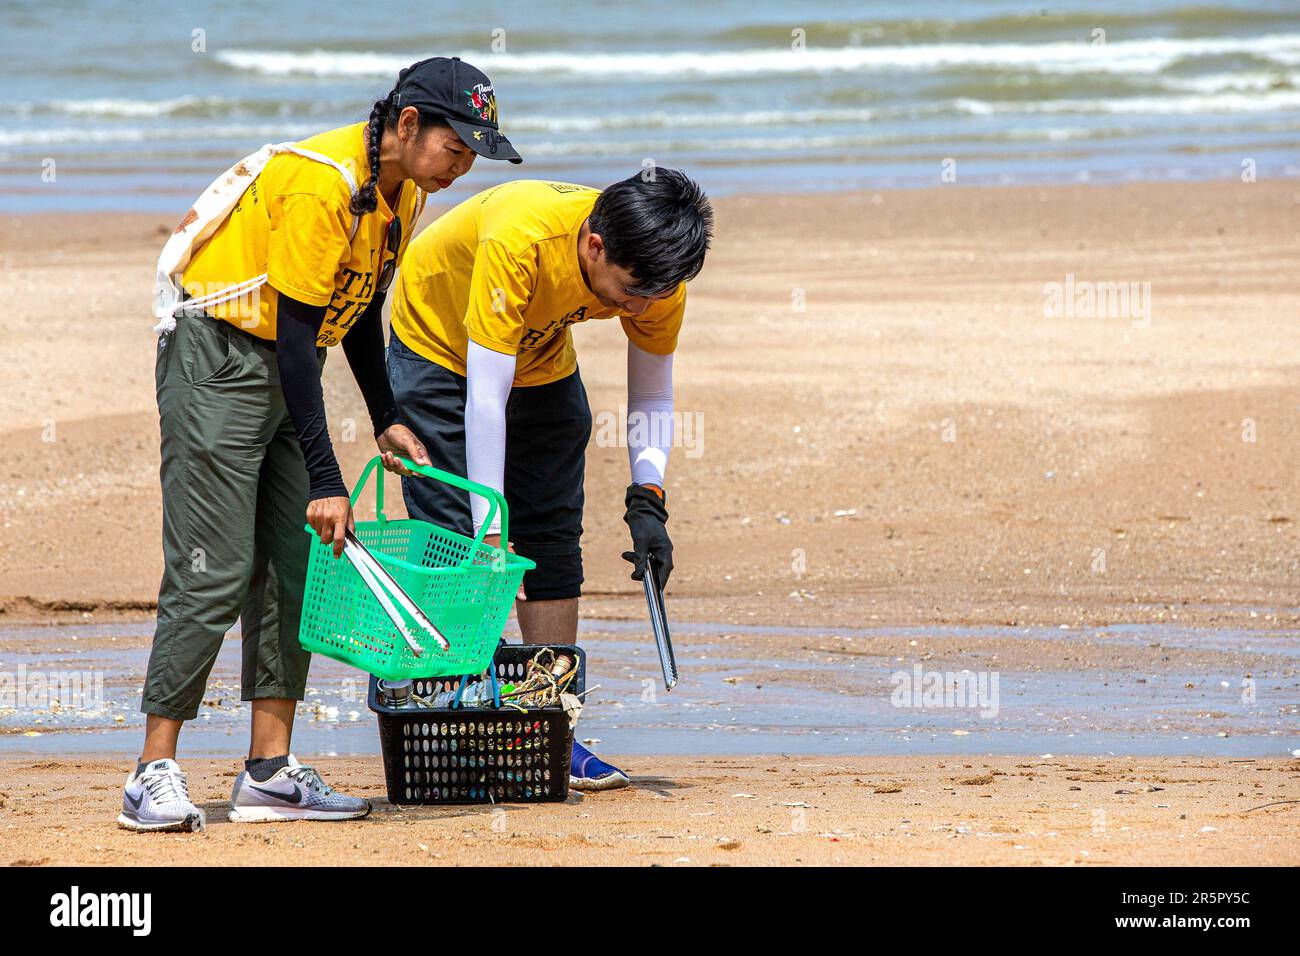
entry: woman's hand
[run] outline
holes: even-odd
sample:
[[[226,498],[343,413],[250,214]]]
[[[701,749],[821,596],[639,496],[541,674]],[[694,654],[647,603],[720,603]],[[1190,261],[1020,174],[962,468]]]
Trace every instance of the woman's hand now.
[[[377,445],[382,454],[382,464],[386,471],[403,476],[411,476],[411,472],[396,459],[400,455],[420,465],[431,466],[431,461],[425,447],[408,427],[399,423],[392,425],[376,438]]]
[[[344,547],[346,531],[354,527],[353,515],[349,497],[342,496],[315,499],[310,502],[306,514],[307,522],[318,535],[323,544],[332,545],[335,559],[341,555]]]

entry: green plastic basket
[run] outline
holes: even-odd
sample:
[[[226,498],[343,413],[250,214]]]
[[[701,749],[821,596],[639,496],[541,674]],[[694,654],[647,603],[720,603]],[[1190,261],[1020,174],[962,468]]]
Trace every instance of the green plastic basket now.
[[[440,470],[401,460],[413,473],[456,486],[488,499],[489,513],[476,537],[471,538],[416,519],[388,520],[384,513],[384,472],[377,457],[368,464],[350,497],[354,507],[371,472],[375,472],[377,521],[356,522],[355,534],[448,640],[451,649],[443,651],[435,639],[401,612],[422,650],[420,657],[414,653],[350,562],[334,553],[307,527],[313,539],[306,581],[299,639],[304,648],[387,679],[422,678],[479,673],[490,664],[524,573],[536,565],[531,560],[482,543],[485,531],[499,510],[502,542],[508,540],[508,508],[503,496],[492,489]]]

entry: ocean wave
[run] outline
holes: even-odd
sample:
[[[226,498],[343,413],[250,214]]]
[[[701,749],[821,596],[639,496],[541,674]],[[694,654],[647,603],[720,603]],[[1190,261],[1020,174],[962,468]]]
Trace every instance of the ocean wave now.
[[[42,105],[52,111],[75,115],[115,117],[141,117],[190,113],[201,111],[208,113],[224,108],[230,101],[218,96],[201,97],[192,95],[186,95],[169,99],[153,101],[149,100],[104,98],[83,100],[54,100]]]
[[[946,148],[965,143],[1036,142],[1060,142],[1079,139],[1104,138],[1115,133],[1078,127],[1042,127],[1036,129],[1020,128],[991,133],[956,134],[949,132],[931,134],[887,133],[715,137],[702,140],[694,139],[660,141],[638,140],[581,142],[559,140],[530,143],[527,148],[528,157],[537,158],[578,156],[625,157],[647,157],[671,155],[720,155],[739,157],[751,154],[765,154],[859,150],[892,146],[940,146]],[[1121,133],[1132,132],[1126,128]]]
[[[904,131],[812,134],[804,133],[758,136],[711,136],[706,138],[648,139],[631,137],[624,139],[566,139],[531,141],[525,147],[529,157],[582,155],[639,156],[672,152],[723,153],[748,150],[770,152],[914,143],[938,143],[958,141],[1053,140],[1079,138],[1097,134],[1082,127],[1042,127],[1034,129],[1022,128],[988,132],[970,131],[917,134]],[[318,131],[315,127],[296,128],[234,125],[185,130],[155,127],[143,127],[94,130],[71,128],[44,130],[0,131],[0,147],[66,144],[140,144],[154,142],[183,142],[191,138],[207,143],[240,139],[278,141],[304,137]]]
[[[1162,77],[1162,85],[1171,90],[1196,92],[1210,94],[1236,92],[1266,92],[1296,88],[1300,74],[1283,71],[1244,71],[1235,73],[1220,73],[1189,77]]]
[[[104,145],[157,142],[192,142],[198,148],[214,140],[264,139],[268,142],[294,141],[321,131],[318,124],[281,124],[254,125],[122,127],[102,128],[66,127],[46,129],[0,130],[0,147],[13,146],[74,145],[81,144]]]
[[[887,105],[872,108],[838,109],[632,113],[595,116],[526,114],[507,124],[517,143],[534,135],[572,136],[573,151],[594,150],[611,155],[627,149],[664,148],[664,144],[650,139],[616,142],[590,139],[601,134],[709,131],[695,144],[729,142],[736,148],[773,140],[753,138],[722,140],[718,134],[747,129],[802,130],[801,136],[839,135],[828,127],[878,126],[883,129],[912,121],[948,117],[974,117],[1052,115],[1149,115],[1252,114],[1300,110],[1300,88],[1248,92],[1186,93],[1178,95],[1048,99],[1036,101],[1000,101],[969,97],[954,97],[918,103]],[[263,139],[273,142],[305,137],[321,131],[320,123],[232,123],[224,124],[0,129],[0,146],[101,145],[161,142],[175,143]],[[565,143],[528,142],[529,154],[546,153],[567,147]],[[1022,134],[1030,138],[1058,138],[1061,134],[1031,128]],[[957,137],[981,132],[953,128],[943,135]],[[898,141],[915,141],[918,136],[901,129]],[[990,135],[1015,138],[1015,131],[998,130]]]
[[[799,23],[809,42],[854,45],[885,42],[896,43],[1061,39],[1068,36],[1088,37],[1092,29],[1102,27],[1113,35],[1209,35],[1227,31],[1284,29],[1300,24],[1300,10],[1259,9],[1207,5],[1138,11],[1036,10],[1030,13],[1000,14],[963,20],[952,17],[916,17],[826,20]],[[716,41],[757,44],[782,44],[791,41],[791,24],[758,23],[724,29],[711,37]]]
[[[24,118],[45,115],[67,115],[106,120],[157,117],[199,118],[321,115],[336,112],[336,104],[317,99],[292,102],[269,99],[184,95],[168,99],[120,98],[57,99],[45,101],[0,101],[0,115],[16,115]]]
[[[1300,90],[1288,88],[1238,91],[1213,83],[1200,84],[1209,92],[1168,95],[1091,98],[1057,98],[1034,101],[999,101],[957,96],[928,102],[877,106],[873,108],[671,113],[661,112],[582,117],[529,115],[509,121],[511,133],[600,133],[626,130],[689,129],[725,130],[750,127],[807,127],[897,122],[939,116],[1013,114],[1137,114],[1254,113],[1300,109]]]
[[[1286,89],[1267,92],[1224,92],[1175,96],[1145,96],[1103,99],[1064,99],[1033,102],[994,102],[972,99],[959,99],[952,102],[959,111],[975,115],[1012,114],[1150,114],[1183,115],[1268,112],[1300,109],[1300,90]]]
[[[514,113],[507,123],[511,132],[582,133],[645,129],[693,129],[839,125],[896,120],[943,113],[983,114],[996,112],[1183,113],[1203,108],[1221,112],[1253,112],[1294,108],[1300,75],[1276,70],[1183,77],[1095,80],[1085,88],[1060,78],[1011,87],[970,81],[938,84],[919,102],[898,101],[866,107],[829,107],[730,111],[694,109],[572,115],[551,115],[528,112]],[[164,100],[116,99],[55,100],[44,102],[0,102],[0,116],[64,115],[106,121],[160,117],[202,120],[321,116],[328,121],[340,121],[337,103],[317,99],[281,100],[236,99],[217,96],[182,96]],[[32,131],[46,142],[63,142],[69,131]],[[222,128],[264,130],[273,135],[277,127],[263,124]]]
[[[1197,57],[1244,53],[1287,65],[1300,64],[1300,32],[1250,37],[1132,39],[1095,45],[1083,42],[1007,43],[929,43],[925,44],[774,49],[602,53],[597,51],[479,54],[470,51],[463,53],[494,76],[552,74],[590,77],[699,78],[740,78],[778,74],[812,74],[946,68],[1001,68],[1050,73],[1105,73],[1156,74],[1178,61]],[[391,76],[410,63],[411,56],[386,53],[231,49],[215,53],[216,61],[231,69],[273,76],[360,77]]]
[[[1012,154],[1031,153],[1042,146],[1122,140],[1141,133],[1143,126],[1117,117],[1108,122],[1079,125],[1061,121],[1032,125],[1022,124],[999,128],[951,127],[914,131],[896,129],[826,132],[779,131],[765,135],[666,136],[658,139],[637,137],[587,139],[568,136],[519,143],[527,158],[536,162],[617,159],[635,163],[646,157],[671,158],[675,161],[742,162],[752,159],[776,159],[783,155],[815,155],[826,160],[867,156],[869,151],[888,151],[892,156],[909,149],[920,155],[952,155],[965,149],[1006,147]],[[180,131],[151,128],[88,131],[77,129],[14,132],[0,131],[0,151],[9,146],[114,143],[131,147],[119,154],[119,165],[133,156],[158,157],[163,144],[186,142]],[[219,168],[242,147],[235,144],[300,139],[317,130],[231,126],[201,130],[203,154],[213,156],[213,168]],[[1223,130],[1218,124],[1193,121],[1179,123],[1161,131],[1166,136],[1177,136],[1189,146]],[[1294,137],[1300,130],[1300,122],[1277,121],[1246,123],[1233,128],[1237,134],[1274,133]],[[11,160],[17,153],[0,153],[0,160]]]
[[[115,98],[97,98],[77,100],[61,99],[41,102],[23,101],[0,103],[0,113],[27,116],[46,114],[58,114],[115,118],[136,118],[154,116],[194,114],[210,114],[222,110],[231,102],[224,97],[214,96],[203,97],[186,95],[168,99],[158,100]]]
[[[521,115],[508,122],[510,132],[578,133],[646,129],[722,128],[865,123],[884,115],[898,115],[898,110],[862,109],[762,110],[731,112],[705,112],[673,113],[662,111],[647,113],[594,116],[565,116]]]

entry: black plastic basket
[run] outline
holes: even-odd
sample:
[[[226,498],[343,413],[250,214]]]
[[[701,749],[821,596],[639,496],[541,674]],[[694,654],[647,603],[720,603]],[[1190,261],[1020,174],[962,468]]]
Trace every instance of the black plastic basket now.
[[[371,676],[368,699],[369,708],[377,714],[389,803],[398,805],[557,802],[567,799],[573,734],[566,713],[558,706],[520,712],[510,708],[460,707],[456,708],[392,707],[378,700],[377,678]],[[528,662],[545,646],[574,656],[577,674],[568,691],[581,694],[585,680],[585,654],[579,647],[564,645],[500,645],[492,662],[500,682],[523,678]],[[414,693],[427,699],[459,685],[461,676],[414,680]],[[486,677],[469,675],[469,686]]]

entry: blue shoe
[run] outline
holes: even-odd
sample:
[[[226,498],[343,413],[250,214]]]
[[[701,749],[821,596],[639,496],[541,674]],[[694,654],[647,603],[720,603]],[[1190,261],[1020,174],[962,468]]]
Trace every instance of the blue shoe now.
[[[623,771],[603,761],[575,740],[572,751],[570,775],[570,788],[582,791],[600,791],[617,789],[629,786],[631,781]]]

